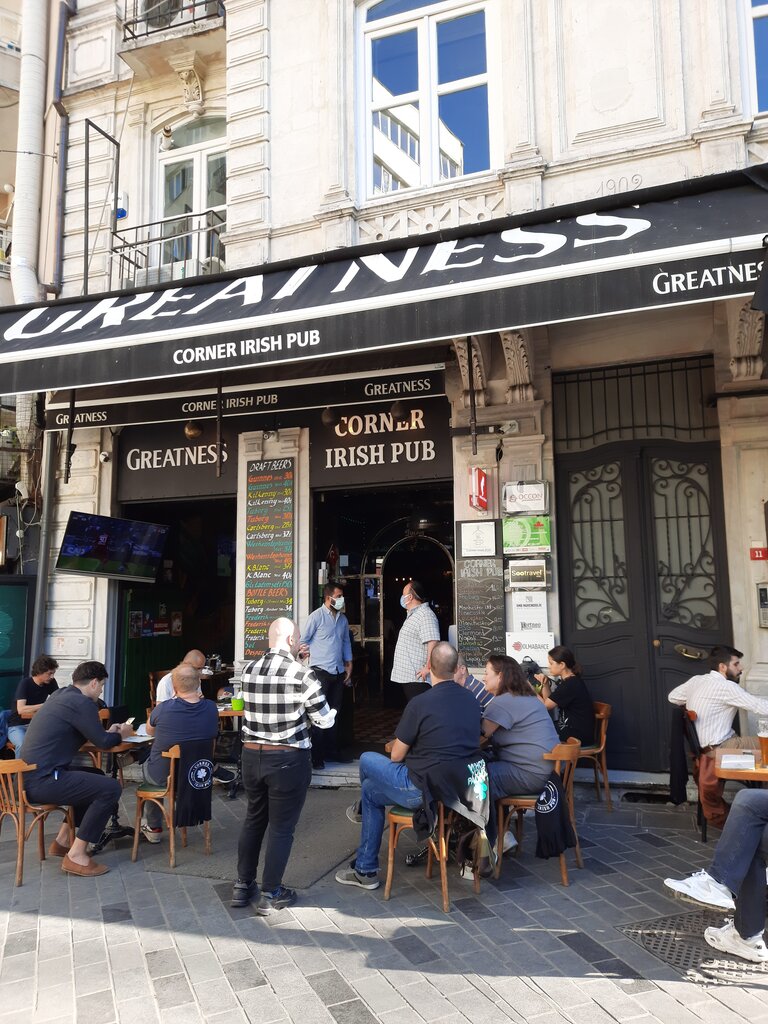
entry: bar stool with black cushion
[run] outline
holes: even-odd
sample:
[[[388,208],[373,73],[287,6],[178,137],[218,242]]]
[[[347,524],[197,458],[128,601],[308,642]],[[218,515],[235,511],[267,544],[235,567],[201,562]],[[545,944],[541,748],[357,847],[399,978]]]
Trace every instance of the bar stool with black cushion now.
[[[545,760],[553,763],[553,770],[559,775],[564,790],[569,814],[576,839],[575,853],[577,866],[583,868],[583,859],[577,833],[573,800],[573,779],[575,767],[580,757],[581,745],[577,739],[570,737],[566,742],[557,744],[552,750],[544,755]],[[513,854],[518,857],[522,844],[524,815],[526,810],[534,810],[540,793],[507,796],[496,801],[497,815],[497,861],[494,874],[495,878],[499,878],[501,872],[503,851],[503,838],[510,826],[513,813],[517,813],[516,830],[517,845]],[[569,885],[565,853],[561,853],[560,858],[561,881],[564,886]]]
[[[28,764],[22,759],[0,761],[0,828],[6,816],[15,822],[17,841],[17,853],[15,886],[21,886],[23,879],[23,863],[25,843],[36,825],[38,826],[38,854],[41,861],[46,859],[46,851],[44,831],[45,822],[50,814],[60,811],[72,830],[74,830],[74,821],[72,809],[69,805],[43,804],[32,804],[27,799],[24,787],[24,775],[37,768],[36,764]],[[26,819],[29,813],[33,818],[27,827]]]
[[[605,791],[606,810],[612,811],[612,804],[607,769],[606,750],[607,730],[612,711],[611,704],[595,701],[593,705],[595,720],[595,727],[596,735],[594,744],[587,746],[582,745],[580,759],[589,759],[593,762],[595,791],[599,801],[601,798],[601,794],[599,777],[600,773]]]
[[[136,811],[132,860],[137,861],[142,815],[145,803],[152,802],[161,809],[169,838],[169,864],[172,869],[176,866],[175,830],[180,827],[183,847],[187,847],[187,825],[178,822],[178,804],[180,794],[184,792],[184,787],[192,787],[201,794],[203,804],[200,820],[194,824],[202,824],[206,855],[211,855],[210,821],[211,817],[211,796],[213,772],[213,741],[192,740],[173,746],[161,755],[171,761],[166,786],[140,783],[136,794]],[[179,766],[192,760],[194,769],[199,766],[200,779],[191,781],[187,778],[180,778]]]
[[[439,800],[436,804],[437,813],[434,834],[427,839],[428,846],[426,872],[426,877],[431,880],[434,860],[438,861],[440,871],[443,912],[448,913],[450,909],[447,872],[449,836],[457,816],[454,811],[447,811],[443,803]],[[395,853],[400,836],[403,831],[414,828],[413,811],[395,804],[388,810],[387,819],[389,830],[387,872],[384,893],[384,900],[390,900],[394,873]],[[477,854],[475,854],[473,864],[473,885],[475,893],[480,893],[480,880]]]

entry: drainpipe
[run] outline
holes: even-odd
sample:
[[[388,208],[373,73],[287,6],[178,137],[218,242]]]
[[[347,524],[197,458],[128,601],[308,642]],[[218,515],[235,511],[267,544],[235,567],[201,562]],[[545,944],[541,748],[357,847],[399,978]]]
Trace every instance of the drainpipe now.
[[[46,289],[58,297],[61,293],[63,273],[64,235],[64,213],[67,167],[67,154],[69,135],[69,116],[63,102],[63,88],[66,45],[66,36],[70,18],[77,14],[77,0],[61,0],[57,39],[56,59],[53,86],[53,105],[60,118],[59,130],[57,181],[57,193],[54,226],[54,255],[53,280]]]
[[[30,648],[30,658],[34,658],[45,649],[43,644],[48,593],[47,595],[50,560],[51,531],[53,520],[53,499],[58,458],[58,432],[50,431],[44,437],[44,448],[42,472],[42,484],[44,497],[40,528],[37,577],[35,584],[35,597],[31,629]]]
[[[15,303],[38,303],[42,297],[38,275],[38,256],[40,229],[44,134],[44,121],[46,97],[48,4],[47,0],[25,0],[23,7],[19,93],[19,118],[15,188],[14,232],[11,259],[11,279]]]

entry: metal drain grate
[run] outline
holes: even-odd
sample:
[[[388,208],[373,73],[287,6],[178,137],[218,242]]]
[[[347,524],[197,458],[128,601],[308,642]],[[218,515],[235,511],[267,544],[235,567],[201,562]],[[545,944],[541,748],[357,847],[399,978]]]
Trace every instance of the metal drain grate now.
[[[722,913],[702,909],[687,913],[662,917],[621,927],[620,931],[655,956],[672,967],[689,980],[711,983],[730,983],[739,985],[748,982],[768,985],[768,963],[756,964],[715,951],[705,941],[703,935],[705,928],[711,926],[721,927],[724,920]]]

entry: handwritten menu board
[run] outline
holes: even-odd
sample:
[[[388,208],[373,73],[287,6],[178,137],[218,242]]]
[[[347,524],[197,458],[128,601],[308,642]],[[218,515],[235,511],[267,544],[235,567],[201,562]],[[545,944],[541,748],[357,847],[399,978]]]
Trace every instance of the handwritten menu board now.
[[[474,558],[459,558],[456,563],[457,616],[458,646],[470,666],[483,666],[491,653],[502,654],[506,651],[503,558],[478,557]]]
[[[293,619],[294,558],[293,553],[294,525],[294,459],[289,459],[248,461],[247,472],[245,545],[245,594],[244,655],[247,659],[261,656],[268,649],[268,628],[274,619],[281,616]]]

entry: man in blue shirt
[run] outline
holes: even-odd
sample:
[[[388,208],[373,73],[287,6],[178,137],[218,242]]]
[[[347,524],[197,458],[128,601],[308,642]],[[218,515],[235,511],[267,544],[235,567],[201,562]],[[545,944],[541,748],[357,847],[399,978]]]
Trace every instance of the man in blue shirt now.
[[[309,654],[309,664],[321,686],[327,703],[338,714],[343,702],[344,687],[351,685],[352,654],[348,621],[344,612],[344,591],[336,582],[329,582],[323,589],[324,603],[309,616],[302,632],[300,640],[300,655]],[[323,731],[313,728],[312,743],[312,767],[318,769],[324,768],[326,759],[348,763],[352,758],[342,756],[338,749],[337,724],[330,729]]]

